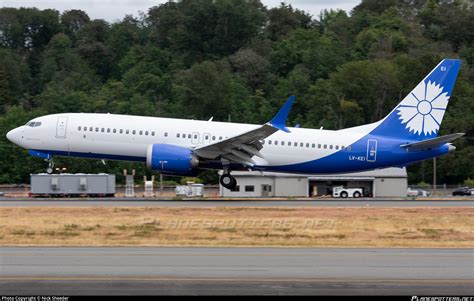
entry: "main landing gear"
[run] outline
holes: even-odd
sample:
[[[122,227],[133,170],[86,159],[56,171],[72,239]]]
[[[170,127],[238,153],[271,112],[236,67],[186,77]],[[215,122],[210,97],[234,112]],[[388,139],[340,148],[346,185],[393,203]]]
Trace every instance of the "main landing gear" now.
[[[224,170],[224,172],[222,176],[220,178],[220,184],[224,187],[230,190],[234,190],[237,185],[237,181],[230,173],[230,171],[226,170]]]

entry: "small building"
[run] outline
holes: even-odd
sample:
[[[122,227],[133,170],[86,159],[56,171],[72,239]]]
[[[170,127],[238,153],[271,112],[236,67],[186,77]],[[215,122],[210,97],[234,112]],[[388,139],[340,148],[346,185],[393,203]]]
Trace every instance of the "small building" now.
[[[405,168],[399,168],[393,167],[382,169],[352,173],[334,174],[325,174],[307,175],[251,171],[253,172],[241,172],[235,171],[231,173],[237,180],[238,186],[232,191],[220,186],[220,195],[223,197],[312,197],[323,196],[332,194],[332,187],[339,186],[343,186],[347,188],[362,188],[365,196],[384,197],[405,197],[407,194],[407,173]]]

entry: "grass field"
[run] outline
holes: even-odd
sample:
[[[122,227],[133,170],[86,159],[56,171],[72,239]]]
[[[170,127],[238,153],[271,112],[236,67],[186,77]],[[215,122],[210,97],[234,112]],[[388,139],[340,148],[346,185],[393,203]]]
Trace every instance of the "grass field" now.
[[[94,208],[90,207],[58,208],[53,207],[25,208],[0,208],[0,245],[5,246],[285,246],[370,247],[474,247],[474,208],[469,207],[457,208],[280,208],[154,208],[136,207]]]

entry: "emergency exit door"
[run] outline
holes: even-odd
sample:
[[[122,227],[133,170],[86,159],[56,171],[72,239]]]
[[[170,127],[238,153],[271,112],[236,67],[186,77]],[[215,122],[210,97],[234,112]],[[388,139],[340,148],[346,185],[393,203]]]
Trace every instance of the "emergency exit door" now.
[[[377,153],[377,140],[369,139],[367,143],[367,161],[370,162],[374,162],[376,161]]]

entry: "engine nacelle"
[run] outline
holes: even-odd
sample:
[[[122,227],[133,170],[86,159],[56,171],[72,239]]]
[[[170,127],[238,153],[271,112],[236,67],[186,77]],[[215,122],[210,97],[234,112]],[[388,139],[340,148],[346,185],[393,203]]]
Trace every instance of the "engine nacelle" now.
[[[148,146],[147,155],[147,167],[154,171],[158,171],[169,174],[177,174],[182,175],[191,174],[195,168],[199,165],[199,159],[193,154],[191,150],[183,147],[167,144],[153,144]]]

